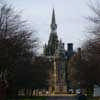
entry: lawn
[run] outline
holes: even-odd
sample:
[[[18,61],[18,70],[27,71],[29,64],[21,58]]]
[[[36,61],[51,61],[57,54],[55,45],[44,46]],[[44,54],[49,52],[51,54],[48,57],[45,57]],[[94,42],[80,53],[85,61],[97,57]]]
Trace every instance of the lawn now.
[[[32,97],[19,97],[15,99],[16,98],[12,99],[8,99],[11,100],[46,100],[46,97],[44,96],[36,96]]]

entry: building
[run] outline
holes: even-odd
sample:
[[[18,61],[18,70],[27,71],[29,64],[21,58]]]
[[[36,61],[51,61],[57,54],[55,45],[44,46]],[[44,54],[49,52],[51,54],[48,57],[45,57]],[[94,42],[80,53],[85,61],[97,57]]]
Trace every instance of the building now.
[[[52,18],[51,25],[51,30],[49,39],[48,44],[48,45],[45,44],[44,50],[44,54],[47,56],[53,56],[54,55],[56,50],[58,47],[59,39],[58,41],[57,30],[57,26],[55,16],[55,12],[53,8]]]
[[[53,73],[50,75],[52,75],[50,83],[50,91],[54,91],[54,93],[67,93],[67,86],[68,88],[67,83],[67,67],[66,60],[67,62],[74,53],[73,49],[73,45],[72,43],[68,43],[68,48],[66,51],[65,48],[64,44],[61,39],[60,41],[58,38],[57,31],[57,27],[55,15],[55,11],[53,8],[52,17],[51,24],[50,26],[51,30],[48,42],[48,44],[45,44],[44,49],[44,56],[48,57],[51,60],[53,60],[53,68],[51,72],[49,73]]]

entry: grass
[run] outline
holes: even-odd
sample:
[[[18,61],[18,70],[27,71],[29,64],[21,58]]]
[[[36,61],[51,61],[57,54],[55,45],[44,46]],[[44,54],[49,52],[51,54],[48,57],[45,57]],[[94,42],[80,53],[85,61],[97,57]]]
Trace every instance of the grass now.
[[[36,96],[32,97],[19,97],[12,99],[8,99],[11,100],[46,100],[46,97],[44,96]]]

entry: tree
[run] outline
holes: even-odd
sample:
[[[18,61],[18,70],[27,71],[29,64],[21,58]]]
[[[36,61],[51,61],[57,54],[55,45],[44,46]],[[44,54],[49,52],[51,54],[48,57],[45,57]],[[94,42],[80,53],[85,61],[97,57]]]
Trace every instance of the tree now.
[[[45,58],[45,57],[36,57],[35,60],[33,61],[33,69],[35,69],[35,70],[33,70],[33,73],[35,73],[35,75],[34,75],[34,82],[37,85],[36,88],[39,88],[40,87],[40,88],[48,88],[48,85],[49,85],[48,77],[49,78],[49,71],[51,67],[51,63],[48,58]],[[35,77],[37,75],[37,77]],[[34,72],[35,71],[35,72]]]
[[[92,28],[91,25],[88,31],[92,37],[93,38],[89,38],[84,44],[82,48],[83,49],[82,52],[82,59],[83,63],[82,61],[80,67],[81,71],[80,69],[81,74],[80,76],[80,80],[83,81],[84,85],[81,83],[82,87],[87,88],[88,91],[89,89],[92,94],[93,92],[93,88],[94,84],[98,84],[99,86],[100,82],[100,79],[98,77],[100,74],[100,61],[99,63],[100,55],[100,10],[99,6],[96,5],[94,6],[90,4],[89,6],[92,10],[94,12],[94,16],[91,17],[90,15],[88,18],[92,25]],[[98,3],[99,5],[99,2]]]
[[[32,96],[33,89],[45,89],[43,88],[47,89],[49,84],[48,80],[49,74],[48,75],[51,65],[51,64],[49,60],[47,58],[39,56],[40,57],[35,57],[32,61],[31,65],[28,64],[30,63],[25,63],[25,66],[23,66],[19,69],[21,70],[16,71],[18,72],[17,75],[18,76],[17,79],[18,80],[16,84],[18,85],[16,86],[20,89],[21,88],[22,90],[22,87],[25,91],[24,90],[25,95]],[[30,90],[29,91],[31,90],[31,95],[26,93],[26,90]],[[29,65],[26,65],[27,64]]]
[[[25,68],[30,69],[31,67],[32,59],[36,54],[37,40],[37,39],[34,34],[33,36],[35,36],[31,38],[31,35],[35,32],[30,30],[25,21],[21,21],[20,15],[16,13],[17,12],[12,9],[14,8],[12,8],[7,5],[2,5],[0,9],[0,66],[1,80],[6,80],[8,83],[8,93],[13,93],[11,92],[10,92],[13,86],[15,89],[17,81],[19,81],[18,71],[21,70],[23,74],[24,67]]]
[[[78,88],[80,88],[80,73],[81,75],[80,70],[81,70],[80,67],[82,62],[81,55],[81,48],[79,48],[77,52],[69,59],[68,64],[68,79],[70,82],[71,88],[75,89],[74,90]]]
[[[98,85],[100,84],[100,79],[98,77],[100,74],[100,61],[99,63],[100,55],[100,40],[99,40],[95,38],[93,39],[92,39],[87,42],[86,43],[84,49],[84,57],[83,55],[84,62],[83,73],[81,70],[82,74],[81,79],[85,81],[87,89],[90,90],[91,90],[92,94],[93,92],[93,88],[95,84],[99,84]]]
[[[90,74],[91,76],[91,80],[95,82],[93,82],[94,84],[98,83],[98,85],[100,81],[98,77],[100,72],[99,71],[99,66],[100,62],[99,64],[100,54],[100,7],[98,6],[100,3],[99,1],[98,4],[94,6],[95,5],[91,4],[89,6],[92,10],[94,12],[94,16],[90,16],[89,19],[89,20],[92,24],[93,22],[92,27],[91,26],[89,31],[91,35],[92,34],[94,36],[91,40],[90,38],[87,42],[85,42],[84,50],[85,49],[87,57],[89,64],[88,65],[91,69],[90,68],[91,72]]]

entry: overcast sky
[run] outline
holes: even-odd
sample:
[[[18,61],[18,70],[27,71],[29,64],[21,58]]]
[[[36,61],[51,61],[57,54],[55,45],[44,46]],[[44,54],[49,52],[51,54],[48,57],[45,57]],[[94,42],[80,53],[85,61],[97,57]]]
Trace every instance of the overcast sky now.
[[[66,45],[71,42],[74,43],[74,48],[77,48],[81,46],[81,42],[82,44],[86,38],[86,27],[88,23],[87,22],[84,18],[91,14],[89,7],[88,8],[87,3],[89,3],[89,0],[9,0],[12,5],[16,8],[20,10],[23,10],[23,13],[21,13],[23,17],[24,18],[28,20],[31,24],[33,28],[34,29],[38,32],[37,35],[40,38],[41,44],[42,47],[45,42],[47,43],[50,33],[50,27],[52,11],[53,7],[54,7],[56,15],[56,20],[58,27],[57,32],[60,40],[61,38]]]

